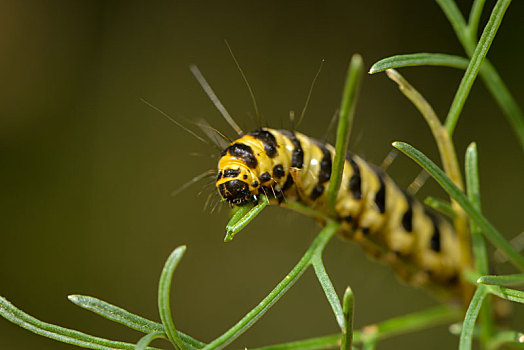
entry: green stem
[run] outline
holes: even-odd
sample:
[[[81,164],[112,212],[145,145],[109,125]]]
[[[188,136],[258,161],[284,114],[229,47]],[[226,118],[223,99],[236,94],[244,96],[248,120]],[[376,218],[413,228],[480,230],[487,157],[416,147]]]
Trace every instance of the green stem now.
[[[260,213],[269,203],[269,201],[265,195],[261,195],[259,199],[260,203],[253,207],[248,205],[240,209],[235,213],[226,226],[226,235],[224,239],[225,242],[228,242],[232,240],[236,234],[240,231]]]
[[[494,275],[490,275],[480,276],[476,282],[480,284],[491,285],[507,285],[520,284],[524,284],[524,274],[515,274],[511,275],[502,275],[498,276]]]
[[[251,349],[249,350],[312,350],[335,349],[339,349],[341,342],[341,334],[335,334],[331,335],[312,338],[296,341],[279,344],[272,345]]]
[[[449,202],[441,199],[429,196],[425,198],[424,203],[442,214],[447,216],[453,219],[457,216],[451,205]]]
[[[342,179],[346,155],[356,103],[359,85],[362,76],[363,66],[362,56],[355,54],[352,57],[348,70],[340,107],[338,128],[337,129],[336,148],[331,176],[329,183],[327,196],[329,212],[334,214],[336,201]]]
[[[344,294],[343,301],[343,313],[345,322],[345,326],[342,333],[342,340],[340,350],[347,350],[352,348],[353,336],[353,318],[354,300],[354,296],[352,291],[350,287],[348,286]]]
[[[342,331],[345,327],[345,324],[343,311],[338,297],[331,281],[326,271],[322,261],[322,257],[317,253],[312,259],[312,263],[316,276],[320,283],[328,301],[332,309],[338,324]]]
[[[368,73],[373,74],[384,71],[388,69],[394,69],[404,67],[425,65],[426,66],[444,66],[453,68],[466,69],[469,63],[469,59],[460,56],[438,53],[416,53],[412,54],[407,54],[391,56],[383,59],[373,64]]]
[[[126,310],[99,299],[93,297],[80,295],[71,295],[67,298],[76,305],[95,313],[110,320],[121,324],[133,329],[144,333],[159,332],[164,332],[164,328],[162,324],[157,322],[152,321],[132,313]],[[194,348],[202,348],[205,344],[193,338],[186,334],[179,332],[180,337],[185,344]]]
[[[143,336],[137,343],[135,347],[135,350],[144,350],[152,341],[156,339],[163,338],[166,336],[163,332],[153,332]]]
[[[483,9],[485,1],[486,0],[475,0],[472,6],[469,17],[468,24],[468,25],[470,40],[474,42],[477,40],[477,36],[478,26]]]
[[[478,157],[477,148],[475,143],[471,143],[467,149],[465,159],[465,168],[468,198],[474,207],[481,213],[480,187],[479,185],[478,164]],[[482,275],[486,275],[489,270],[489,265],[487,251],[483,235],[480,229],[472,219],[470,221],[472,236],[472,242],[476,272]],[[481,332],[481,342],[485,350],[489,341],[493,333],[493,326],[491,301],[488,297],[484,302],[480,312]]]
[[[471,349],[474,327],[483,302],[488,293],[486,286],[480,285],[477,289],[470,303],[464,319],[461,335],[460,337],[459,350],[467,350]]]
[[[131,313],[123,309],[93,297],[80,295],[69,295],[68,298],[74,304],[104,317],[110,320],[124,325],[130,328],[144,333],[159,332],[163,332],[164,329],[162,324],[152,321]]]
[[[99,350],[115,350],[134,349],[135,345],[125,342],[108,340],[103,338],[93,336],[85,333],[44,322],[33,317],[20,310],[10,303],[4,298],[0,296],[0,315],[9,321],[19,326],[36,334],[65,343],[80,347]],[[147,349],[152,350],[155,348],[148,348]]]
[[[511,2],[511,0],[498,0],[493,10],[489,20],[473,53],[469,64],[463,77],[449,111],[445,124],[450,137],[453,133],[459,117],[472,86],[478,74],[483,61],[494,39],[496,33],[500,25],[507,8]]]
[[[186,249],[186,246],[180,246],[173,251],[167,260],[162,271],[158,287],[158,307],[161,320],[168,338],[177,349],[186,349],[185,345],[175,327],[172,317],[170,303],[170,295],[173,273],[183,256]]]
[[[508,288],[497,285],[489,285],[487,286],[483,285],[481,286],[485,286],[489,293],[493,294],[499,297],[500,298],[519,303],[524,303],[524,292],[522,291]]]
[[[505,115],[513,129],[523,149],[524,149],[524,115],[522,111],[504,83],[496,70],[489,60],[485,59],[480,71],[480,74],[487,88],[495,99]],[[464,48],[468,56],[472,56],[476,46],[476,42],[470,34],[471,32],[455,2],[452,0],[435,0],[439,5],[451,24],[460,42]]]
[[[230,343],[243,333],[263,315],[291,287],[305,271],[309,266],[314,255],[323,250],[324,247],[337,230],[340,225],[335,222],[329,221],[313,242],[302,258],[286,277],[254,308],[249,312],[238,322],[231,328],[222,335],[204,347],[205,350],[216,349],[221,349]]]

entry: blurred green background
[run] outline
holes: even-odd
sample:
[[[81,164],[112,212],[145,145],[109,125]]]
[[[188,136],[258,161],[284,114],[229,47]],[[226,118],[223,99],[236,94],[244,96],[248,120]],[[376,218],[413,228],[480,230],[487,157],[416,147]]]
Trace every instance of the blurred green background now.
[[[206,342],[221,334],[251,308],[292,268],[319,229],[312,220],[280,208],[269,208],[230,244],[222,243],[228,210],[213,212],[204,205],[214,186],[204,181],[173,197],[169,194],[198,173],[216,167],[215,151],[186,133],[140,101],[144,98],[179,120],[203,118],[220,130],[232,134],[188,70],[188,64],[197,64],[227,108],[245,130],[256,128],[249,94],[223,42],[227,38],[248,77],[267,125],[287,128],[289,110],[300,111],[321,59],[326,59],[300,131],[321,138],[338,104],[348,60],[355,51],[361,53],[368,67],[377,60],[397,53],[438,52],[464,54],[440,8],[432,1],[139,1],[10,1],[0,1],[0,151],[1,213],[0,294],[37,318],[107,337],[135,342],[140,335],[69,304],[65,296],[72,293],[93,295],[158,321],[156,298],[157,280],[165,259],[174,247],[185,243],[189,248],[174,277],[173,306],[177,327]],[[480,81],[471,93],[454,137],[461,160],[468,142],[478,141],[484,213],[509,238],[522,231],[523,154],[507,122]],[[326,249],[325,264],[339,293],[349,284],[356,294],[356,327],[435,305],[435,300],[426,291],[399,284],[388,267],[369,261],[358,246],[334,239]],[[436,160],[436,148],[422,117],[383,74],[364,77],[350,148],[371,162],[380,163],[396,140],[408,141]],[[336,322],[311,270],[261,321],[233,344],[239,349],[337,332]],[[524,98],[522,62],[523,2],[515,1],[510,7],[488,55],[521,105]],[[463,72],[444,68],[410,68],[401,72],[427,97],[441,117],[446,114]],[[68,349],[72,348],[32,334],[0,319],[0,349]],[[458,342],[442,327],[384,341],[380,347],[443,349]],[[401,155],[388,171],[401,186],[407,186],[418,173],[418,167]],[[418,195],[445,195],[431,180]],[[513,324],[524,327],[524,309],[515,306]],[[508,271],[507,266],[495,265],[494,272]],[[471,1],[459,1],[465,12]],[[487,14],[495,1],[487,1]]]

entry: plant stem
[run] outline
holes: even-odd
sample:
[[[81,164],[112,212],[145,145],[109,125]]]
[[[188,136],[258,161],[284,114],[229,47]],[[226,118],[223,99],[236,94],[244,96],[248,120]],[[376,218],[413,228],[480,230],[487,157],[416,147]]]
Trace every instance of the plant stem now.
[[[343,350],[351,349],[353,340],[353,318],[354,300],[354,296],[352,291],[350,287],[348,286],[344,294],[343,301],[343,313],[345,322],[345,326],[342,333],[342,340],[340,349]]]
[[[316,275],[332,309],[338,324],[342,331],[345,329],[345,323],[343,311],[338,297],[331,281],[327,273],[323,264],[321,255],[317,254],[312,258],[312,264]]]
[[[475,0],[472,6],[469,17],[468,24],[468,28],[469,32],[470,40],[474,42],[477,40],[477,36],[478,26],[482,12],[484,6],[485,0]]]
[[[172,279],[174,271],[182,258],[186,249],[186,246],[180,246],[173,251],[167,260],[162,271],[158,287],[158,307],[160,316],[166,335],[173,345],[178,349],[186,349],[185,345],[176,329],[172,318],[170,302],[170,292],[172,284]]]
[[[19,326],[36,334],[55,340],[80,347],[99,350],[115,350],[134,349],[135,345],[129,343],[118,341],[114,341],[94,336],[81,332],[44,322],[33,317],[20,310],[10,303],[4,298],[0,296],[0,315],[9,321]],[[147,348],[151,350],[154,348]]]
[[[470,62],[457,91],[447,116],[445,125],[450,136],[452,136],[461,111],[462,110],[468,95],[479,71],[483,61],[494,39],[496,33],[501,23],[503,17],[511,1],[512,0],[498,0],[493,10],[489,20],[473,53]]]
[[[259,199],[260,203],[254,206],[250,206],[248,205],[244,208],[240,209],[235,213],[226,226],[226,235],[223,242],[228,242],[232,240],[236,234],[240,231],[260,213],[269,203],[269,201],[265,195],[261,195]]]
[[[164,336],[166,335],[162,332],[153,332],[143,336],[137,343],[135,347],[135,350],[144,350],[153,340],[166,337]]]
[[[524,149],[524,114],[511,94],[493,65],[486,58],[480,70],[480,74],[487,88],[493,96],[505,115],[513,129],[522,148]],[[468,27],[461,13],[456,4],[453,0],[435,0],[439,5],[451,24],[459,40],[466,52],[468,56],[472,56],[476,46],[476,41],[470,36],[471,31]]]
[[[460,337],[459,350],[467,350],[471,349],[472,340],[474,328],[480,309],[484,300],[487,295],[487,290],[486,286],[480,285],[477,289],[470,303],[464,319],[461,335]]]
[[[464,189],[463,181],[454,146],[450,136],[440,121],[431,105],[426,100],[403,76],[393,69],[386,70],[386,72],[389,78],[397,83],[402,92],[415,106],[420,112],[424,118],[430,129],[436,142],[439,152],[441,161],[445,172],[448,176],[459,189]],[[467,225],[467,216],[459,205],[452,199],[452,207],[456,215],[454,218],[454,226],[459,239],[460,257],[462,266],[471,266],[472,262],[469,232]]]
[[[505,285],[520,284],[524,284],[524,274],[514,274],[512,275],[502,275],[498,276],[494,275],[490,275],[480,276],[477,281],[477,283],[488,285]]]
[[[474,207],[481,213],[480,187],[479,185],[478,164],[478,157],[476,144],[473,142],[468,147],[466,153],[465,168],[468,198]],[[470,221],[472,236],[472,243],[475,260],[475,264],[476,272],[482,275],[486,275],[489,270],[489,265],[486,247],[483,235],[480,229],[472,219]],[[493,326],[491,300],[488,297],[484,302],[480,312],[481,330],[481,342],[485,350],[489,341],[493,333]]]
[[[453,55],[438,53],[416,53],[412,54],[408,54],[391,56],[383,59],[373,64],[368,73],[373,74],[384,71],[388,69],[394,69],[402,67],[415,66],[444,66],[453,68],[466,69],[469,63],[469,59],[462,57]]]
[[[346,155],[357,98],[360,80],[362,76],[363,66],[362,56],[354,53],[349,65],[345,84],[342,97],[339,115],[339,121],[337,130],[336,147],[331,176],[329,182],[327,198],[329,211],[332,215],[335,211],[335,205],[342,179]]]

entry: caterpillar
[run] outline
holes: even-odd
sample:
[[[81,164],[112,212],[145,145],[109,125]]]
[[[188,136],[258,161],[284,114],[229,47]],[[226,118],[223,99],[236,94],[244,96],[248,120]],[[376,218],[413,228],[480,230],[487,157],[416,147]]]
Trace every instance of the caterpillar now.
[[[450,223],[429,211],[419,202],[397,186],[385,172],[354,154],[348,153],[344,165],[342,182],[336,198],[334,219],[341,223],[340,237],[359,242],[371,256],[391,264],[399,278],[413,285],[438,288],[442,290],[460,292],[462,267],[460,263],[460,254],[456,235]],[[295,131],[259,128],[231,142],[222,152],[218,164],[216,187],[221,197],[233,206],[239,206],[249,202],[257,202],[262,193],[278,204],[283,204],[287,201],[297,201],[329,216],[327,205],[327,189],[335,153],[335,148]]]

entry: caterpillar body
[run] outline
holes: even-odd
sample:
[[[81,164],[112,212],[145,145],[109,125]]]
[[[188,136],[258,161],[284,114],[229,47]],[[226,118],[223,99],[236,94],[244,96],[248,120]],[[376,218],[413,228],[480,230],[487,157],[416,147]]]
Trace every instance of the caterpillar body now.
[[[411,284],[459,292],[461,271],[460,256],[456,235],[451,225],[443,219],[426,210],[424,206],[398,187],[384,171],[349,152],[344,165],[342,182],[336,199],[334,219],[341,222],[340,236],[361,243],[371,255],[390,264],[401,279]],[[221,197],[234,206],[258,200],[259,195],[264,194],[280,204],[285,201],[298,201],[318,211],[329,215],[327,205],[327,192],[335,150],[331,145],[323,143],[298,132],[265,128],[260,128],[237,139],[224,149],[219,160],[216,186]]]

